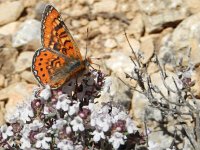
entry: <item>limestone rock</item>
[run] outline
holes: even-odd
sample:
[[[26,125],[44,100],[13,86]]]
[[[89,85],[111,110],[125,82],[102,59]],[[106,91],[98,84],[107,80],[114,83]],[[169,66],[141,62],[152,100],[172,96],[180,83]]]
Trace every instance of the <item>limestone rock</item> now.
[[[92,12],[94,13],[107,12],[112,13],[115,9],[117,5],[117,4],[116,0],[104,0],[94,3]]]
[[[17,59],[17,61],[15,65],[15,71],[18,72],[24,71],[26,69],[31,67],[33,55],[34,55],[34,52],[30,52],[26,51],[28,52],[22,52]]]
[[[15,33],[17,30],[20,24],[20,22],[14,22],[7,24],[1,27],[0,28],[0,34],[5,35],[11,35],[15,34]]]
[[[32,72],[28,71],[23,71],[21,74],[21,78],[30,83],[35,83],[36,84],[37,83],[34,76]]]
[[[117,45],[117,44],[115,39],[107,39],[104,44],[105,47],[108,48],[112,49],[118,46]]]
[[[161,30],[164,27],[162,26],[167,26],[168,23],[176,23],[184,19],[189,15],[188,12],[187,7],[184,5],[183,0],[174,1],[174,0],[165,1],[159,0],[156,1],[152,0],[137,0],[140,9],[143,13],[143,17],[146,30],[148,33]]]
[[[8,100],[7,104],[6,105],[6,109],[9,113],[9,111],[14,109],[18,103],[22,103],[22,102],[27,99],[26,98],[30,97],[31,94],[33,89],[34,85],[25,83],[26,82],[17,82],[19,83],[12,84],[9,86],[1,90],[0,91],[0,101],[2,101],[6,99]]]
[[[12,38],[12,43],[13,47],[18,47],[26,44],[31,41],[36,40],[40,40],[41,34],[41,23],[39,21],[32,19],[28,20],[26,20],[21,26],[19,30]]]
[[[9,23],[16,20],[20,15],[22,12],[24,8],[23,3],[20,1],[14,1],[12,2],[7,2],[1,3],[0,8],[0,14],[3,14],[0,17],[0,25],[5,25],[3,24]]]
[[[199,45],[200,33],[200,13],[199,13],[189,17],[179,24],[173,32],[172,35],[172,40],[173,46],[175,51],[179,51],[181,50],[182,55],[189,49],[187,48],[191,48],[191,61],[195,64],[196,64],[200,63],[200,49]]]

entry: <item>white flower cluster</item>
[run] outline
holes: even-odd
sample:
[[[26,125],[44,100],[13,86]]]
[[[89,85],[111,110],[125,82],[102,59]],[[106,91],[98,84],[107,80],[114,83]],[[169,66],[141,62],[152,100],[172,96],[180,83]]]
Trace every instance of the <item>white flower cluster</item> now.
[[[102,105],[101,107],[97,107],[95,103],[90,100],[86,104],[82,101],[78,99],[73,99],[67,94],[65,94],[60,91],[52,91],[48,86],[39,92],[39,97],[34,97],[30,102],[25,104],[17,109],[16,113],[11,115],[7,118],[7,122],[10,126],[6,125],[1,126],[0,137],[0,146],[8,149],[12,147],[19,149],[28,149],[33,148],[42,149],[81,150],[87,148],[89,149],[96,146],[98,147],[102,145],[101,139],[115,149],[118,149],[121,145],[125,144],[128,134],[134,134],[138,130],[133,121],[125,112],[118,108],[110,105]]]

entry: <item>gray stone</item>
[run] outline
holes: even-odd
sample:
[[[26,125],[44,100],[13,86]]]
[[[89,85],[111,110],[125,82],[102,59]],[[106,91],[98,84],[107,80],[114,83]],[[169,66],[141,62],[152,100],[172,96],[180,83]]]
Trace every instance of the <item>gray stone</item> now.
[[[112,13],[115,9],[117,5],[117,4],[116,0],[104,0],[94,3],[92,12],[94,13],[107,12]]]
[[[166,134],[162,131],[158,131],[150,133],[148,139],[149,137],[148,145],[149,143],[149,147],[147,147],[151,150],[161,150],[169,148],[173,140],[173,137]]]
[[[200,46],[199,48],[200,41],[199,43],[200,35],[200,13],[199,13],[189,17],[179,24],[175,29],[172,34],[171,41],[173,44],[173,50],[180,53],[184,56],[186,54],[187,54],[188,49],[191,48],[191,61],[195,64],[196,64],[200,63]]]
[[[20,24],[20,22],[14,22],[7,24],[1,27],[0,28],[0,34],[5,35],[11,35],[15,34],[15,33],[17,30]]]
[[[14,66],[16,62],[16,58],[18,54],[18,51],[16,49],[12,48],[3,48],[1,52],[0,50],[0,64],[1,68],[0,70],[1,74],[6,75],[12,74],[14,71],[15,66]]]
[[[143,17],[145,25],[146,31],[148,32],[152,32],[157,31],[163,29],[163,26],[165,26],[169,23],[175,23],[184,19],[189,15],[187,8],[184,4],[182,0],[176,1],[172,0],[166,1],[160,0],[154,1],[156,0],[137,0],[140,8],[141,12],[143,12]]]
[[[35,83],[36,84],[37,83],[34,76],[33,77],[33,73],[29,71],[23,71],[20,76],[21,76],[21,78],[30,83]]]
[[[127,31],[128,34],[133,34],[136,39],[139,39],[142,35],[144,31],[144,24],[142,19],[142,15],[141,14],[137,14],[132,21],[131,21]]]
[[[3,24],[9,23],[13,21],[17,20],[17,19],[20,15],[22,12],[24,8],[23,3],[20,1],[15,1],[11,2],[6,2],[1,4],[0,7],[0,25],[5,25]]]
[[[108,48],[112,49],[116,47],[117,47],[117,43],[115,39],[107,39],[104,44],[105,47]]]
[[[95,101],[101,102],[98,104],[104,103],[108,103],[112,101],[112,99],[114,103],[118,103],[122,105],[126,108],[129,109],[131,101],[131,96],[129,88],[116,77],[114,76],[116,75],[111,75],[110,77],[106,77],[104,87],[99,98],[95,99]]]
[[[154,47],[153,38],[150,36],[148,36],[141,39],[141,51],[143,54],[142,63],[144,63],[144,64],[148,62],[153,55],[154,53],[155,48]]]
[[[19,58],[18,56],[17,61],[15,65],[15,71],[18,72],[24,71],[26,69],[31,67],[33,55],[34,55],[34,52],[27,52],[29,51],[20,53]]]
[[[0,74],[0,87],[3,87],[4,85],[5,79],[4,75]]]
[[[21,26],[19,30],[12,38],[12,43],[13,47],[18,47],[26,44],[31,41],[36,40],[40,40],[41,34],[41,23],[39,21],[32,19],[28,20],[26,20]]]
[[[21,103],[29,97],[30,97],[31,94],[35,85],[31,84],[28,84],[24,82],[20,82],[12,84],[5,88],[1,90],[0,91],[0,101],[7,99],[8,99],[8,102],[6,104],[6,112],[10,112],[10,111],[14,112],[13,111],[17,104]]]

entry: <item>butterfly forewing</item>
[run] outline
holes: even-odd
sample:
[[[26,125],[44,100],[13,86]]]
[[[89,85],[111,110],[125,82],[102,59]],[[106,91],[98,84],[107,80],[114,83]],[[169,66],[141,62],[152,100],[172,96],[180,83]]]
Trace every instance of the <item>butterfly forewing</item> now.
[[[82,60],[82,57],[80,51],[71,35],[69,31],[65,25],[60,15],[56,9],[52,6],[51,5],[47,5],[44,12],[42,22],[42,43],[44,48],[50,48],[54,50],[58,51],[69,57],[74,57],[72,58]]]

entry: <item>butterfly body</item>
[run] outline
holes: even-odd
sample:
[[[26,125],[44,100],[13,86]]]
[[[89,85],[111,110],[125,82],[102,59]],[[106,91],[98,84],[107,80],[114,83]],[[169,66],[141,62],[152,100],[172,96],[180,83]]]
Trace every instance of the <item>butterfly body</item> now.
[[[55,8],[51,5],[47,5],[43,15],[41,31],[42,35],[41,37],[42,41],[42,48],[38,49],[35,53],[33,57],[32,66],[32,70],[35,77],[39,83],[44,87],[47,83],[52,88],[58,88],[71,78],[78,75],[79,73],[88,68],[88,65],[91,61],[88,59],[83,60],[79,49],[69,31],[62,20],[61,16]]]

